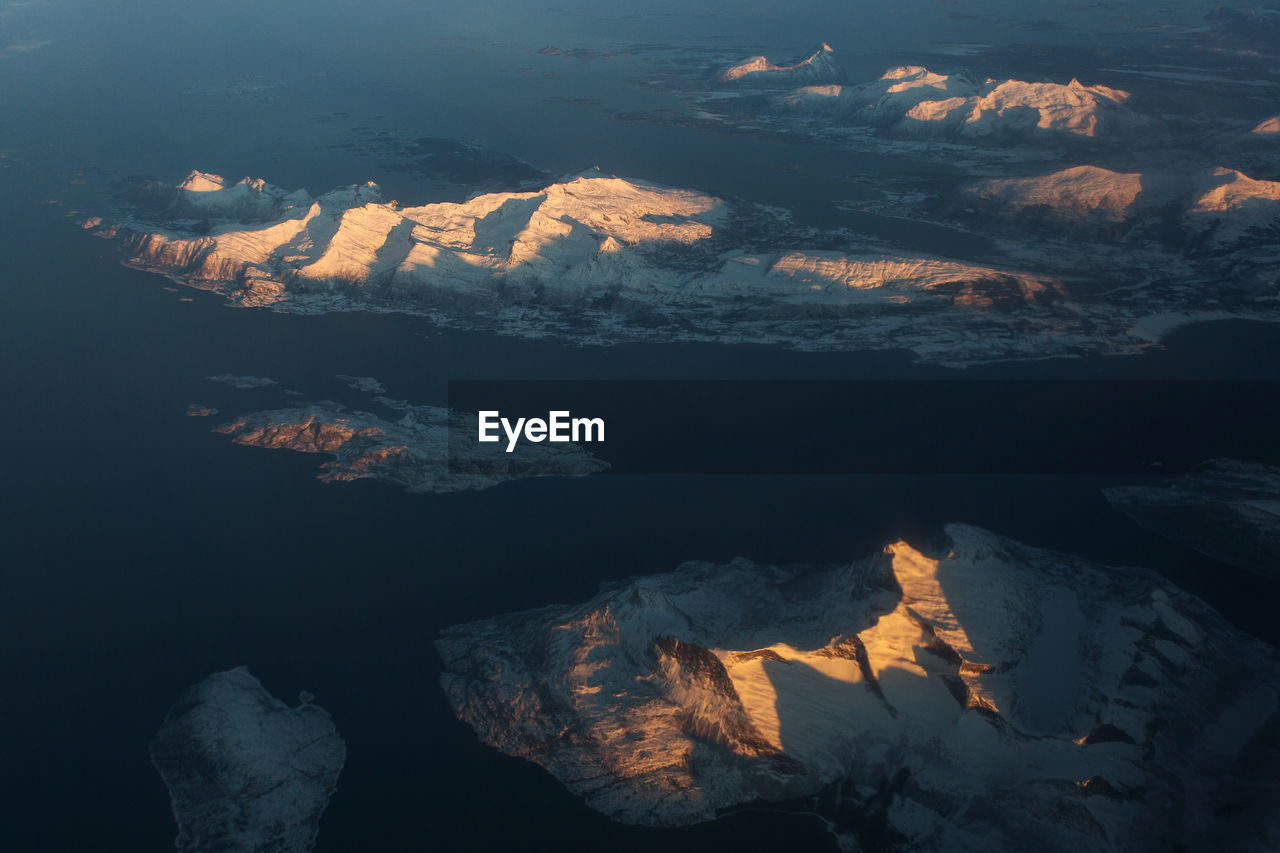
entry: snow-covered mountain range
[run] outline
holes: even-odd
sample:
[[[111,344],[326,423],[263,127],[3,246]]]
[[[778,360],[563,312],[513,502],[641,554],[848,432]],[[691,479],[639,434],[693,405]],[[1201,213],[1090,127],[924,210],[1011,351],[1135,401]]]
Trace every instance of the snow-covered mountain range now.
[[[768,342],[813,349],[906,347],[924,358],[953,363],[1097,352],[1134,352],[1150,345],[1151,337],[1139,327],[1143,316],[1204,309],[1194,276],[1178,287],[1145,292],[1129,283],[1121,304],[1098,302],[1092,281],[1077,289],[1071,269],[1055,272],[1053,253],[1026,253],[1013,268],[910,253],[848,234],[828,234],[794,226],[784,212],[591,170],[534,192],[487,193],[461,203],[404,206],[384,199],[373,183],[346,187],[315,197],[248,178],[235,184],[197,171],[176,187],[153,183],[135,197],[134,209],[109,222],[87,221],[97,233],[124,241],[134,265],[222,295],[236,305],[309,312],[358,309],[421,312],[442,323],[533,335],[561,334],[580,342],[646,339]],[[1243,317],[1268,310],[1247,300],[1232,303]]]
[[[965,74],[941,74],[922,66],[900,66],[888,70],[877,80],[855,86],[827,85],[801,87],[778,97],[777,105],[785,110],[810,112],[852,122],[866,122],[893,132],[909,135],[948,135],[976,141],[1065,135],[1078,138],[1091,138],[1157,131],[1157,122],[1128,108],[1129,93],[1098,84],[1086,85],[1073,78],[1066,83],[997,79],[976,80]]]
[[[1193,235],[1210,234],[1216,242],[1228,242],[1256,229],[1280,226],[1280,182],[1254,179],[1236,170],[1221,167],[1203,170],[1183,171],[1121,172],[1093,166],[1081,166],[1029,177],[988,179],[975,183],[966,189],[975,198],[994,204],[984,212],[1017,217],[1029,213],[1065,219],[1121,221],[1159,214],[1172,208],[1177,221]]]
[[[935,550],[897,541],[877,555],[826,571],[774,568],[740,560],[721,566],[698,563],[608,586],[586,603],[520,612],[446,629],[437,645],[446,669],[441,681],[455,712],[488,745],[542,765],[593,808],[626,823],[666,826],[709,820],[742,803],[779,803],[821,816],[851,851],[871,832],[912,849],[961,850],[1273,849],[1280,840],[1278,762],[1280,656],[1232,628],[1203,602],[1174,587],[1152,571],[1114,568],[1020,544],[980,529],[953,524]]]

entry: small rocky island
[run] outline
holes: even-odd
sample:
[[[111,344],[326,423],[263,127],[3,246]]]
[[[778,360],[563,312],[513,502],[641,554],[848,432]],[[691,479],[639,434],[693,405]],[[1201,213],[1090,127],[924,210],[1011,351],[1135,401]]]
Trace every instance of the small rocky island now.
[[[316,844],[320,818],[333,793],[346,758],[346,747],[329,714],[304,695],[300,704],[292,708],[269,694],[245,666],[212,675],[187,691],[169,711],[162,726],[150,744],[150,757],[170,793],[173,814],[179,829],[175,844],[178,853],[221,851],[229,853],[306,853]]]

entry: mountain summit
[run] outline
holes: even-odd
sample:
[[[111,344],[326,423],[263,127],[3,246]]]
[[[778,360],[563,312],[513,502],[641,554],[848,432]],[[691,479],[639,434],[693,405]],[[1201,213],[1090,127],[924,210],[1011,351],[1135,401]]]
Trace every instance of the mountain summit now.
[[[834,49],[824,42],[817,50],[804,60],[789,66],[776,65],[763,56],[758,56],[724,70],[719,77],[720,82],[730,82],[745,80],[755,83],[777,84],[782,83],[833,83],[842,81],[846,74],[836,59]]]

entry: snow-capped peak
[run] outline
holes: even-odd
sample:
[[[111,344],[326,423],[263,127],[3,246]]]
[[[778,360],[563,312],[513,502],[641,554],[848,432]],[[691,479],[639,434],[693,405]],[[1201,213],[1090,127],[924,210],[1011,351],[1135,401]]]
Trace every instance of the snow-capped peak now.
[[[724,70],[719,78],[722,82],[731,82],[744,79],[759,83],[825,83],[840,82],[846,76],[835,58],[835,50],[824,41],[819,48],[806,58],[793,65],[785,66],[774,64],[763,56],[758,56]]]
[[[227,183],[224,178],[215,174],[202,172],[198,170],[192,170],[184,180],[179,184],[177,188],[191,192],[209,192],[221,190],[227,188]]]
[[[1251,132],[1258,135],[1276,135],[1280,134],[1280,115],[1267,118],[1260,122],[1253,128]]]

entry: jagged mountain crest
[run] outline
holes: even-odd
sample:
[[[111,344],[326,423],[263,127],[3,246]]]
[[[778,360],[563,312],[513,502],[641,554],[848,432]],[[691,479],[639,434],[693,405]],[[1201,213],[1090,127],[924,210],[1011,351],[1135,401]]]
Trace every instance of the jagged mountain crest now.
[[[939,74],[923,66],[899,66],[888,70],[877,80],[854,86],[805,86],[779,98],[776,103],[785,110],[818,110],[877,125],[887,131],[910,135],[943,135],[973,139],[1021,139],[1039,136],[1082,139],[1151,131],[1158,123],[1128,107],[1129,93],[1100,84],[1086,85],[1072,77],[1067,84],[990,78],[980,82],[966,72]]]
[[[719,74],[718,80],[724,83],[743,82],[773,84],[804,82],[809,83],[833,83],[842,81],[846,76],[836,57],[836,51],[824,41],[813,53],[793,65],[785,66],[772,63],[764,56],[757,56],[728,68]]]
[[[126,243],[132,266],[164,274],[181,283],[222,294],[234,305],[311,313],[350,309],[392,310],[429,316],[433,321],[524,335],[561,335],[582,342],[665,339],[775,343],[813,349],[910,348],[924,359],[953,364],[1071,354],[1140,352],[1158,340],[1171,315],[1204,302],[1200,268],[1168,263],[1169,286],[1098,290],[1096,277],[1116,274],[1104,265],[1059,278],[1050,272],[1055,258],[1017,249],[1018,267],[1002,268],[929,255],[907,254],[887,243],[805,227],[774,209],[591,170],[537,190],[480,194],[465,201],[415,205],[384,201],[376,184],[351,185],[316,197],[252,181],[196,192],[148,184],[134,209],[111,224],[92,216],[84,227]],[[1248,255],[1240,255],[1224,288],[1241,291],[1233,315],[1251,317],[1272,310]],[[249,200],[243,204],[202,204],[232,190]],[[202,203],[178,210],[188,195]],[[1214,227],[1227,239],[1231,221]]]

